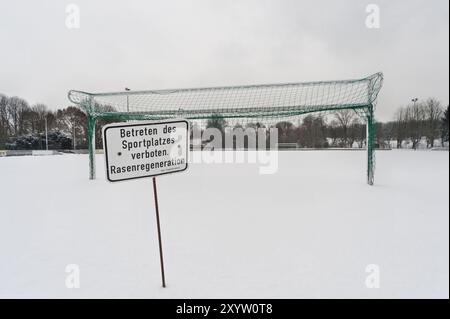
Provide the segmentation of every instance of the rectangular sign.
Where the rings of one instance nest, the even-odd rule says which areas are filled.
[[[167,120],[155,122],[116,123],[107,125],[103,128],[103,141],[106,164],[106,177],[110,182],[114,182],[147,177],[153,177],[159,175],[180,172],[186,170],[188,166],[189,134],[189,123],[185,120]]]

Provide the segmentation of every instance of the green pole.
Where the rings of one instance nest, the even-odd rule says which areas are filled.
[[[95,169],[95,134],[96,118],[93,116],[88,114],[87,120],[88,128],[88,138],[89,160],[89,179],[91,179],[92,180],[96,178]]]
[[[374,146],[375,138],[375,127],[374,120],[373,107],[371,104],[368,109],[367,120],[367,134],[366,138],[367,150],[367,182],[370,186],[374,184],[375,154],[375,144]]]

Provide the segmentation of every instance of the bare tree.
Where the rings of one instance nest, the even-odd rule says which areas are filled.
[[[331,138],[331,146],[334,147],[339,146],[343,146],[342,143],[341,138],[343,134],[342,133],[342,128],[338,122],[339,121],[333,120],[332,120],[330,124],[327,127],[327,136]]]
[[[0,148],[3,148],[10,133],[10,126],[8,110],[8,97],[5,96],[0,94]]]
[[[409,137],[412,143],[412,147],[415,151],[418,146],[420,141],[424,135],[425,120],[424,103],[416,103],[409,105],[406,109],[407,130]]]
[[[327,141],[325,136],[326,130],[326,126],[324,120],[322,116],[315,116],[309,115],[304,118],[302,123],[297,129],[297,134],[298,142],[301,147],[314,148],[321,148],[327,146]]]
[[[444,142],[448,142],[449,140],[449,113],[450,109],[448,105],[447,107],[443,113],[443,115],[440,122],[441,122],[441,140],[442,146],[444,146]]]
[[[33,132],[40,133],[44,131],[45,129],[45,122],[48,115],[50,113],[46,105],[41,103],[37,103],[31,107],[32,113],[32,126]]]
[[[292,122],[287,121],[283,121],[282,122],[278,122],[275,126],[278,130],[278,136],[279,143],[293,143],[297,142],[297,140],[295,132],[295,127]]]
[[[351,131],[351,135],[353,139],[357,144],[359,148],[363,148],[365,144],[366,140],[366,125],[362,123],[358,120],[355,120],[352,125],[350,129]]]
[[[380,123],[384,142],[385,142],[385,146],[389,148],[391,147],[391,142],[395,137],[395,122],[391,121],[384,123]]]
[[[353,110],[349,109],[344,109],[346,110],[340,110],[335,113],[335,117],[342,129],[342,137],[344,146],[349,147],[351,147],[350,142],[349,128],[354,121],[355,119],[355,113]]]
[[[395,115],[394,126],[393,131],[394,129],[394,135],[397,142],[397,148],[402,148],[402,144],[404,140],[408,137],[408,133],[407,132],[408,126],[407,109],[403,107],[397,111]]]
[[[365,125],[362,125],[359,117],[358,116],[354,116],[352,121],[347,131],[348,147],[352,148],[354,143],[357,142],[358,146],[358,147],[362,148],[362,145],[364,141],[365,135]]]
[[[16,136],[26,133],[28,128],[26,124],[27,117],[27,113],[30,109],[28,104],[25,100],[18,97],[11,97],[8,104],[7,108],[11,122],[12,126],[13,134]]]
[[[425,121],[424,126],[424,131],[427,141],[427,147],[434,147],[434,141],[439,138],[441,134],[440,129],[440,123],[443,112],[443,110],[440,102],[432,98],[430,98],[423,104]]]

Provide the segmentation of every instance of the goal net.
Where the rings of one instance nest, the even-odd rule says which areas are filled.
[[[269,126],[279,120],[296,118],[305,114],[318,112],[329,113],[349,109],[353,110],[364,119],[367,125],[367,151],[368,155],[367,172],[368,183],[373,185],[374,173],[374,110],[378,94],[381,88],[383,80],[383,73],[377,73],[366,78],[349,80],[237,86],[156,90],[115,92],[105,93],[93,93],[71,90],[68,95],[70,101],[78,105],[88,114],[88,134],[90,157],[90,177],[95,179],[94,155],[95,149],[94,140],[96,119],[127,120],[156,120],[172,118],[182,118],[194,121],[200,120],[204,121],[219,116],[234,123],[243,124],[253,122],[265,123]]]

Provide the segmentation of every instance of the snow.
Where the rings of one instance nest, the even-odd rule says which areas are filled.
[[[88,181],[87,155],[0,157],[0,297],[5,298],[319,298],[418,298],[449,298],[449,152],[405,151],[377,151],[376,185],[372,187],[365,184],[365,151],[287,151],[279,153],[278,171],[272,175],[260,175],[257,164],[192,164],[186,173],[157,178],[168,288],[160,287],[159,261],[151,178],[113,184],[105,181],[102,155],[97,155],[97,181]],[[78,265],[80,272],[80,288],[66,288],[66,267],[69,263]],[[376,264],[380,271],[380,287],[369,289],[366,285],[366,266]]]

